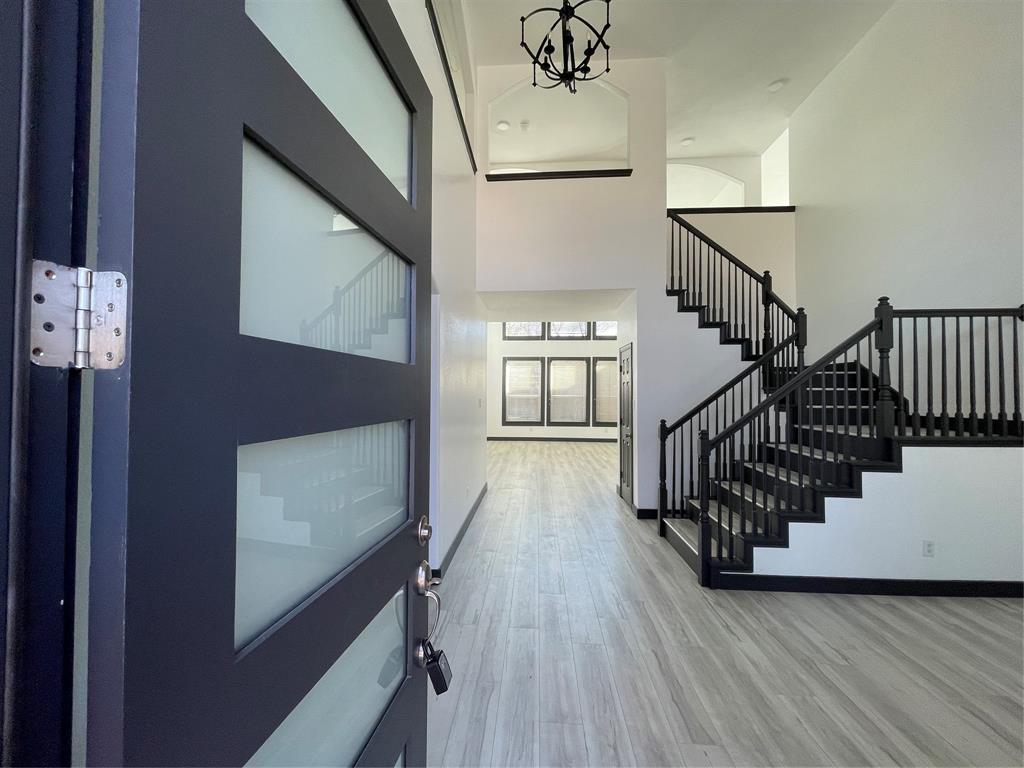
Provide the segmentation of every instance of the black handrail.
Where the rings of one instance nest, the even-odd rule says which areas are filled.
[[[1014,317],[1024,321],[1024,305],[1014,308],[966,308],[944,309],[910,309],[894,310],[894,317],[898,318],[902,317],[907,318],[917,317],[921,318],[960,317]]]

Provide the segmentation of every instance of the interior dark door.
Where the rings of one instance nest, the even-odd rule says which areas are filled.
[[[99,269],[123,271],[131,294],[127,360],[121,369],[96,375],[89,634],[88,761],[105,765],[422,765],[425,758],[426,677],[415,652],[427,629],[426,599],[420,594],[428,487],[431,96],[386,1],[320,0],[298,3],[255,0],[120,0],[105,3],[99,217]]]
[[[619,410],[620,481],[618,494],[629,504],[633,505],[633,395],[632,372],[632,344],[627,344],[619,349]]]

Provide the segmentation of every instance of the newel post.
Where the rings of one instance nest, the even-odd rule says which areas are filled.
[[[764,270],[762,283],[763,287],[762,305],[763,303],[764,321],[763,344],[762,354],[766,353],[771,348],[773,343],[771,309],[771,300],[773,293],[773,280],[770,271]]]
[[[797,372],[802,371],[805,366],[805,349],[807,342],[807,316],[804,307],[797,307],[796,328],[797,337],[796,341],[797,353]]]
[[[659,426],[659,436],[660,446],[659,469],[658,506],[658,528],[660,536],[665,536],[664,520],[666,516],[668,504],[667,483],[667,438],[669,432],[665,420],[661,419]]]
[[[887,438],[895,437],[895,404],[892,393],[889,355],[894,343],[894,312],[888,297],[882,296],[875,310],[875,319],[880,322],[875,332],[875,343],[878,351],[879,363],[879,395],[876,406],[879,436]]]
[[[698,578],[700,586],[711,586],[711,549],[712,542],[709,512],[709,502],[710,482],[709,469],[710,461],[709,434],[708,430],[704,429],[699,432],[698,484],[700,504],[700,510],[698,522],[698,540],[700,563]]]

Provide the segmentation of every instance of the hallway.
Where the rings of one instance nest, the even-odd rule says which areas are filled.
[[[597,443],[489,442],[488,492],[444,579],[442,612],[435,646],[446,650],[454,675],[450,690],[440,698],[429,695],[428,765],[569,765],[708,766],[779,765],[1020,765],[1022,761],[1022,613],[1020,600],[885,597],[710,591],[700,589],[692,572],[656,531],[654,521],[637,521],[615,494],[617,446]]]

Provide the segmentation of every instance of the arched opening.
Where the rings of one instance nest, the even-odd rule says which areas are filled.
[[[745,205],[745,183],[741,180],[717,170],[703,166],[686,163],[668,163],[666,177],[667,187],[667,208],[715,207],[741,207]]]

